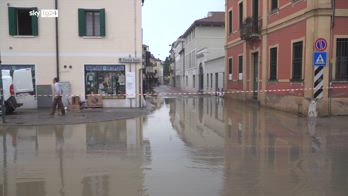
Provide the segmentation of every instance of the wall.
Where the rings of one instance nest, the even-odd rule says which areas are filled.
[[[60,61],[60,79],[71,83],[73,94],[81,96],[82,100],[84,99],[84,64],[120,64],[118,59],[122,57],[135,56],[141,59],[142,53],[142,41],[141,28],[142,24],[141,9],[142,5],[140,0],[124,1],[126,0],[104,1],[88,1],[78,0],[74,1],[62,0],[59,3],[59,29]],[[52,83],[52,78],[56,76],[55,39],[55,24],[53,18],[39,18],[39,36],[22,38],[8,36],[8,31],[7,0],[2,0],[0,6],[0,27],[7,30],[0,32],[2,59],[4,64],[35,64],[36,67],[37,85],[48,85]],[[78,32],[78,8],[93,9],[105,8],[106,12],[106,36],[102,38],[87,38],[79,37]],[[54,9],[54,1],[43,0],[31,2],[16,0],[9,2],[12,7],[38,7],[38,9]],[[127,66],[127,71],[136,72],[136,89],[139,89],[138,85],[140,81],[138,75],[141,64]],[[130,107],[128,101],[124,100],[118,100],[109,106],[115,106]],[[68,68],[71,64],[72,69],[64,69],[65,64]],[[138,99],[133,105],[138,104]],[[136,11],[136,18],[133,16]],[[13,47],[12,51],[9,47]]]

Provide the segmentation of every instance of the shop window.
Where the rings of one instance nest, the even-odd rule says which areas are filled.
[[[9,29],[9,34],[12,36],[18,36],[16,35],[25,36],[37,36],[38,34],[38,17],[34,15],[31,16],[30,12],[33,11],[37,11],[37,8],[19,8],[9,7],[8,9]]]
[[[339,38],[341,39],[337,39],[336,58],[336,80],[347,81],[348,81],[348,38]]]
[[[269,67],[270,73],[270,78],[268,78],[272,81],[277,80],[277,52],[278,54],[277,49],[275,46],[275,48],[271,48],[270,51],[270,69]]]
[[[97,94],[104,96],[104,98],[116,98],[120,99],[125,98],[125,87],[126,89],[125,80],[125,65],[85,65],[85,87],[86,95]]]
[[[105,9],[95,10],[78,9],[79,19],[79,36],[97,36],[97,37],[101,36],[105,36]]]
[[[299,42],[297,42],[293,43],[293,48],[292,69],[292,80],[295,81],[302,81],[302,73],[303,55],[303,42],[301,41]]]

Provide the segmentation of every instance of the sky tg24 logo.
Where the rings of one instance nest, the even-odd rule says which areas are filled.
[[[58,10],[54,9],[43,9],[39,11],[34,10],[30,11],[29,14],[30,16],[45,17],[58,17]]]

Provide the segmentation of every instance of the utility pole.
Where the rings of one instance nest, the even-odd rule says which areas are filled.
[[[1,50],[0,53],[0,86],[1,102],[1,109],[2,123],[3,123],[7,122],[5,120],[5,112],[6,114],[4,103],[4,94],[3,87],[2,72],[2,65],[1,54]]]

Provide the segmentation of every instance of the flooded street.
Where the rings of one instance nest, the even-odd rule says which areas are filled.
[[[111,196],[115,195],[136,196],[170,196],[183,195],[187,196],[272,195],[339,195],[348,196],[348,128],[347,117],[337,117],[307,122],[306,118],[300,118],[296,116],[220,98],[208,97],[197,97],[160,98],[152,100],[157,108],[152,114],[134,119],[90,124],[29,127],[9,127],[2,130],[1,140],[0,172],[0,196],[53,196],[57,195],[72,196]]]

